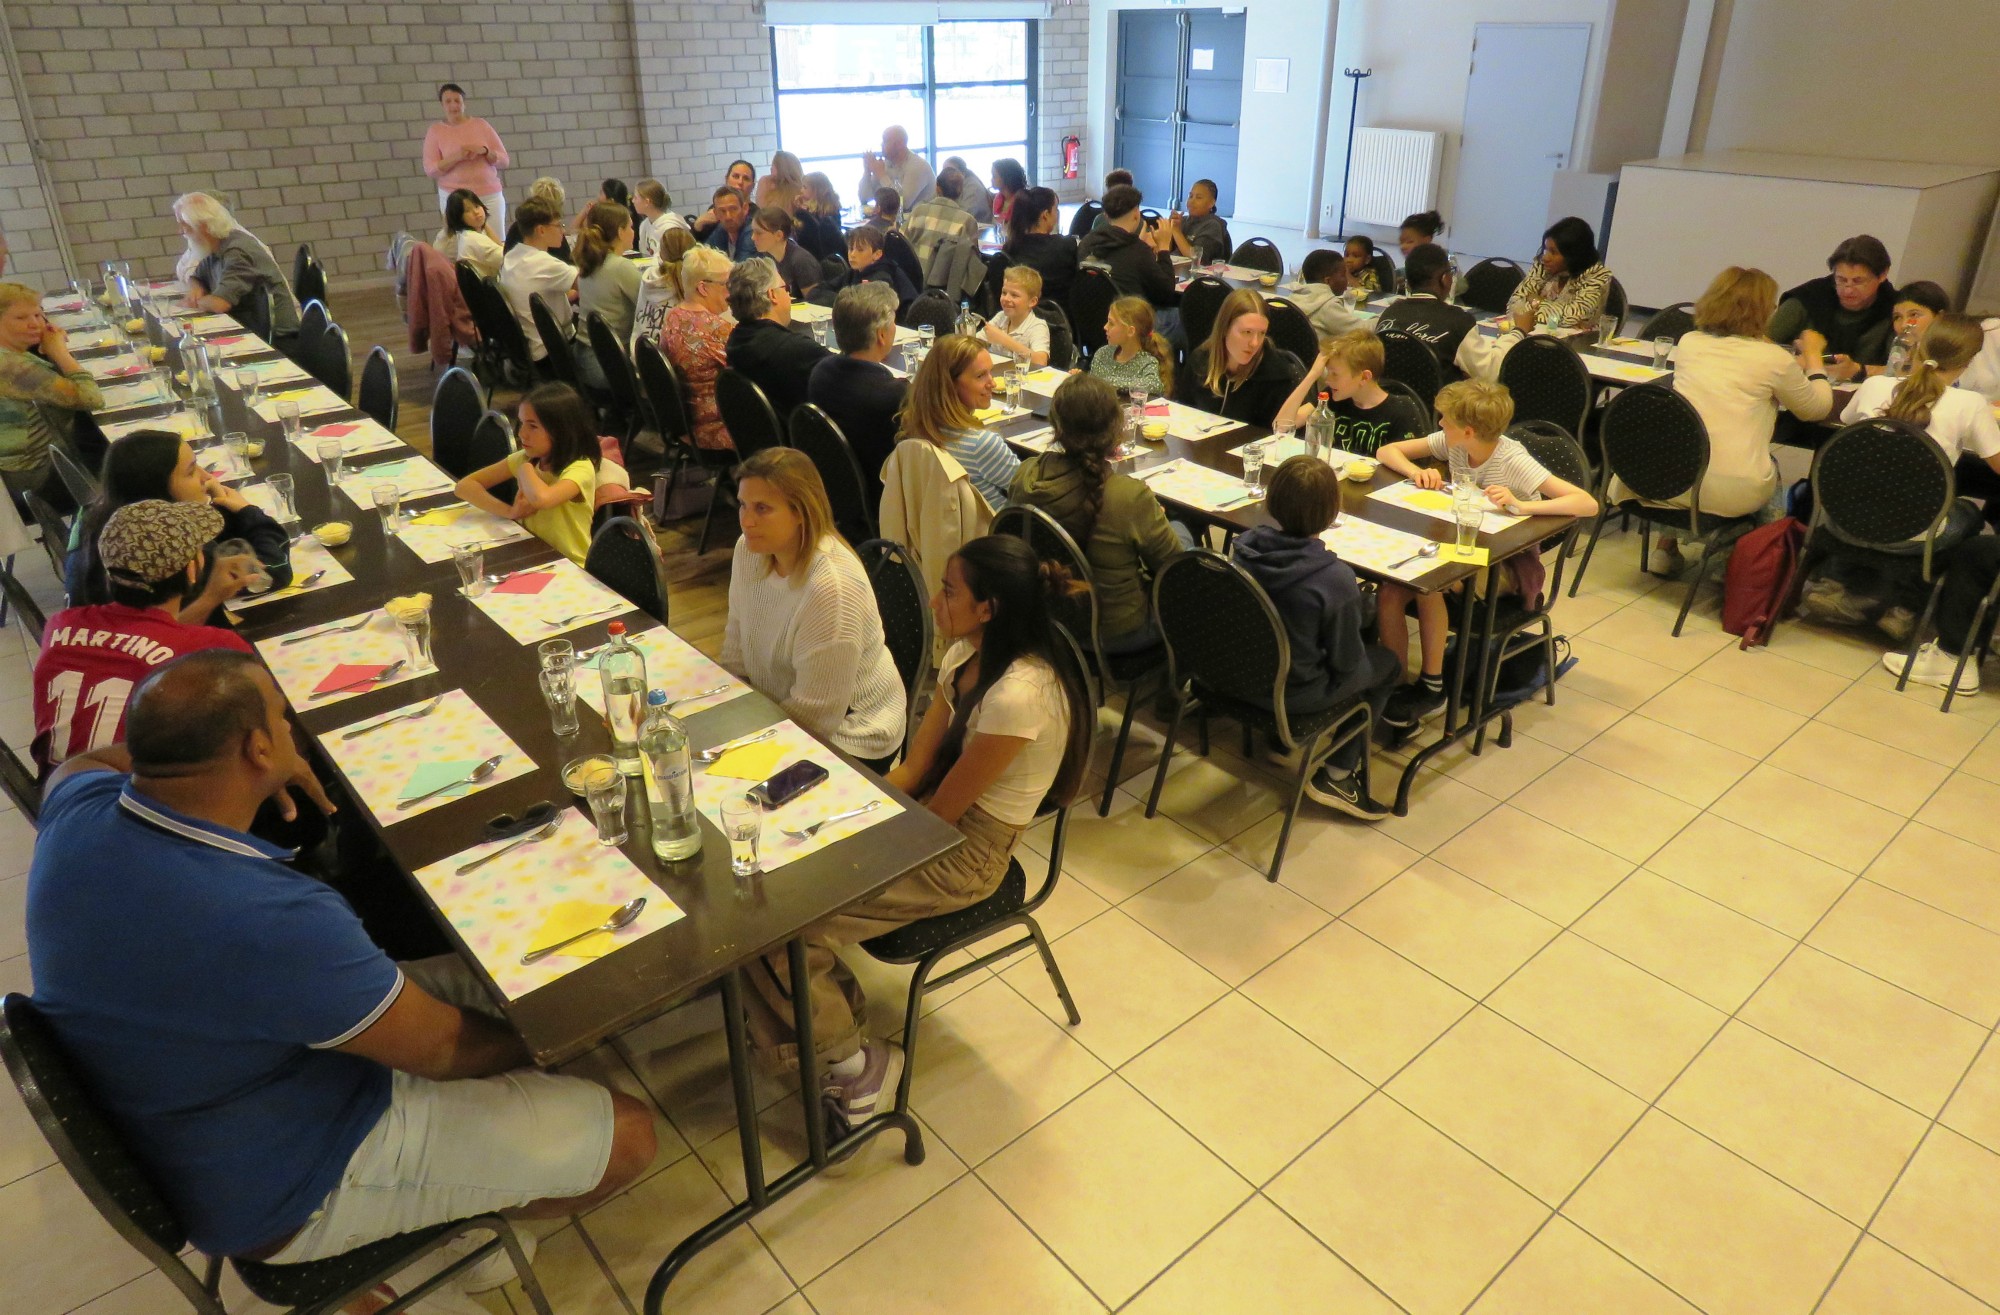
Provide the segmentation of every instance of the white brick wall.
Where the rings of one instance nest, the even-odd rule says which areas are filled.
[[[9,6],[25,85],[46,149],[56,205],[81,264],[118,257],[163,273],[181,248],[168,207],[181,191],[212,190],[288,264],[295,245],[310,241],[337,281],[380,276],[379,252],[398,228],[429,236],[438,225],[434,187],[420,167],[421,137],[437,113],[435,86],[453,80],[467,87],[471,110],[492,122],[512,154],[506,189],[517,202],[537,175],[561,178],[575,206],[592,196],[601,177],[660,178],[680,211],[698,211],[733,157],[764,163],[777,144],[768,40],[760,0],[546,0],[542,3],[123,4],[87,2]],[[1060,137],[1084,132],[1089,6],[1059,1],[1041,33],[1040,179],[1072,200],[1082,185],[1060,183]],[[22,270],[54,280],[53,237],[12,99],[0,73],[0,216]]]
[[[4,64],[0,62],[0,233],[4,233],[10,249],[4,278],[50,288],[65,281],[54,235],[53,224],[45,194],[34,166],[14,87]]]

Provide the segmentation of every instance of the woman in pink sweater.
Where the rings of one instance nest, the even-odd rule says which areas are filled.
[[[506,229],[506,204],[500,171],[510,163],[506,148],[493,128],[483,119],[465,114],[465,91],[455,83],[445,83],[438,94],[446,117],[428,127],[423,146],[424,171],[437,183],[441,212],[452,191],[463,188],[478,194],[487,212],[490,233],[496,236]]]

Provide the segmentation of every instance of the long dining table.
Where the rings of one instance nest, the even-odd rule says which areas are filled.
[[[430,917],[477,973],[537,1066],[555,1066],[710,989],[720,991],[747,1197],[684,1240],[661,1261],[646,1303],[656,1313],[674,1276],[693,1256],[882,1131],[901,1130],[906,1160],[918,1164],[925,1154],[919,1126],[905,1107],[886,1111],[831,1139],[820,1112],[820,1072],[807,993],[797,992],[795,1018],[804,1068],[799,1087],[809,1154],[774,1180],[765,1175],[744,1010],[743,973],[767,954],[784,953],[795,981],[806,977],[803,930],[955,847],[961,833],[843,753],[786,722],[782,707],[744,684],[715,695],[716,668],[654,618],[616,597],[586,619],[559,618],[530,637],[569,639],[579,656],[604,643],[610,621],[620,621],[683,683],[669,697],[697,696],[683,722],[695,752],[778,727],[789,754],[805,751],[879,805],[876,814],[827,830],[810,852],[782,860],[774,822],[766,822],[766,870],[746,877],[733,873],[729,845],[705,809],[699,854],[673,863],[654,856],[644,785],[629,778],[621,872],[672,918],[594,958],[566,959],[524,989],[517,958],[533,941],[486,935],[468,909],[488,900],[539,900],[604,868],[592,820],[564,782],[564,764],[611,749],[606,722],[581,706],[577,733],[558,737],[541,691],[538,649],[483,608],[495,591],[468,598],[450,556],[426,562],[407,523],[393,530],[370,505],[371,469],[423,482],[422,457],[383,430],[335,482],[304,443],[286,443],[281,424],[248,406],[234,376],[244,366],[291,376],[286,360],[226,316],[192,316],[195,333],[226,358],[218,387],[195,398],[158,396],[153,364],[138,349],[163,347],[168,368],[185,372],[175,343],[188,312],[160,304],[147,307],[143,332],[81,323],[93,314],[54,297],[50,309],[79,325],[79,358],[124,392],[99,418],[109,433],[185,424],[191,400],[213,434],[243,433],[262,448],[245,471],[221,442],[198,440],[198,461],[256,501],[268,498],[270,476],[291,475],[300,526],[348,521],[352,538],[328,550],[301,533],[293,557],[304,570],[295,585],[233,610],[240,632],[275,662],[293,640],[380,610],[392,595],[430,594],[432,670],[323,703],[291,693],[292,710],[317,770],[344,802],[345,817],[365,824]],[[515,758],[474,792],[413,813],[384,800],[380,779],[362,768],[346,742],[437,699],[490,727]],[[553,804],[561,860],[493,862],[480,877],[437,878],[457,858],[497,859],[496,815],[521,819],[539,804]],[[583,576],[540,540],[528,535],[485,547],[488,578]],[[306,435],[330,425],[348,431],[344,442],[366,447],[365,418],[344,399],[295,377],[269,386],[307,407]],[[415,519],[460,505],[434,482],[405,509]],[[810,792],[790,806],[795,822],[833,811]],[[698,774],[695,793],[740,791],[752,781],[708,784]],[[418,754],[430,734],[411,718]],[[496,892],[477,889],[490,873]]]

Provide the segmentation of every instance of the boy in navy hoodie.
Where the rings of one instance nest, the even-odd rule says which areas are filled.
[[[1363,637],[1372,609],[1363,599],[1355,575],[1318,536],[1338,518],[1341,498],[1338,473],[1315,457],[1296,456],[1283,463],[1271,478],[1265,506],[1278,525],[1255,527],[1236,538],[1233,557],[1268,593],[1287,631],[1292,662],[1284,699],[1289,717],[1323,710],[1357,697],[1367,697],[1378,717],[1390,693],[1400,685],[1403,673],[1391,653]],[[1371,746],[1359,737],[1342,746],[1310,778],[1305,789],[1314,800],[1365,821],[1380,821],[1390,812],[1368,794],[1360,774],[1361,756]]]

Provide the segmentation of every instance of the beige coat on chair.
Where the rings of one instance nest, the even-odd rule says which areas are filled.
[[[947,560],[962,545],[989,532],[993,514],[960,463],[946,451],[923,439],[906,439],[898,443],[881,471],[884,490],[880,508],[880,535],[905,547],[916,557],[930,595],[940,590]],[[933,657],[941,657],[944,643],[940,635]]]

